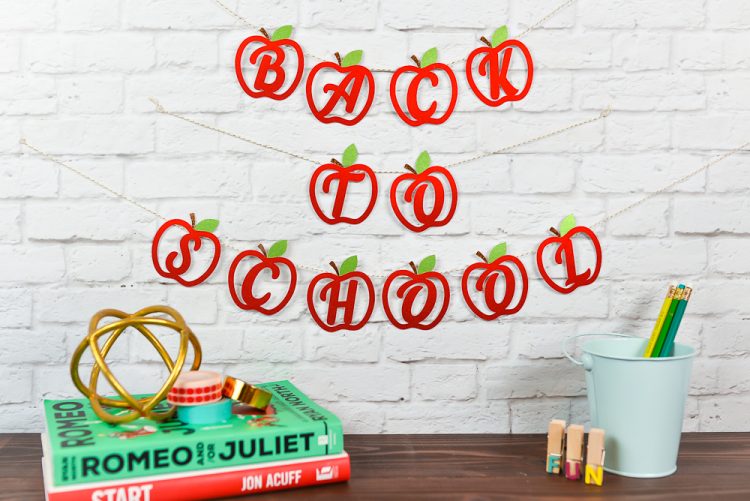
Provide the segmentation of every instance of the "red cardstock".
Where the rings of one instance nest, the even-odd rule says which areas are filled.
[[[356,164],[346,167],[332,163],[328,163],[318,167],[312,175],[309,186],[309,195],[314,211],[321,220],[331,225],[340,223],[359,224],[369,216],[375,206],[378,190],[376,177],[373,171],[369,166],[362,164]],[[348,187],[350,183],[360,183],[369,181],[370,187],[370,200],[366,208],[361,214],[354,216],[344,216],[345,202]],[[324,193],[330,193],[332,182],[336,182],[334,202],[330,214],[326,214],[321,207],[317,199],[316,190],[318,179],[324,175],[321,188]]]
[[[458,190],[454,179],[448,170],[440,166],[432,166],[419,173],[405,173],[397,177],[392,183],[390,191],[390,203],[396,217],[405,227],[414,232],[422,232],[429,228],[444,226],[451,220],[456,211],[458,198]],[[402,183],[409,184],[403,194],[403,201],[412,207],[414,216],[419,224],[414,224],[406,217],[399,204],[398,195],[398,186]],[[427,191],[431,186],[434,191],[434,204],[428,213],[425,202]],[[446,187],[451,196],[449,211],[441,218],[441,214],[445,205]],[[435,174],[442,174],[442,178]],[[447,188],[443,183],[447,183]]]
[[[521,41],[509,39],[495,47],[479,47],[469,54],[466,64],[466,74],[469,85],[476,96],[485,104],[492,107],[497,107],[506,102],[522,100],[528,93],[531,87],[533,79],[533,62],[529,50]],[[508,73],[513,52],[516,48],[522,54],[526,62],[527,74],[526,82],[520,91],[508,80]],[[485,95],[478,87],[477,82],[481,78],[487,78],[489,86],[489,96]],[[473,68],[474,60],[479,57],[479,63],[476,69]],[[476,70],[478,76],[473,75]]]
[[[307,301],[309,310],[315,322],[323,329],[328,332],[334,332],[340,330],[346,330],[355,331],[361,329],[369,320],[375,305],[375,293],[372,281],[365,273],[354,271],[341,276],[328,272],[316,275],[310,282],[307,292]],[[358,290],[360,285],[364,285],[367,293],[365,298],[367,302],[366,311],[360,320],[354,318],[357,301],[360,296]],[[318,283],[323,284],[318,294],[318,298],[323,304],[325,309],[320,315],[317,309],[316,293],[315,288]],[[343,318],[340,322],[337,319],[339,310],[343,311]]]
[[[467,267],[462,276],[461,286],[464,300],[474,314],[484,320],[493,320],[503,315],[511,315],[517,313],[523,306],[526,300],[528,292],[528,275],[523,264],[516,256],[504,255],[490,263],[482,262],[474,263]],[[474,287],[477,292],[483,293],[484,304],[480,305],[475,303],[469,289],[470,283],[476,277]],[[495,298],[497,281],[502,276],[505,283],[504,294],[500,301]],[[516,288],[516,276],[514,267],[521,279],[521,293],[515,305],[511,305],[514,299]]]
[[[387,317],[392,324],[400,330],[413,328],[423,330],[433,329],[442,319],[447,311],[450,300],[450,290],[448,282],[442,274],[433,271],[419,274],[409,270],[397,270],[388,276],[384,284],[382,294],[383,307]],[[394,314],[391,304],[390,289],[395,286],[395,297],[401,300],[400,309],[400,319]],[[414,307],[416,300],[420,299],[417,312]],[[423,300],[419,297],[422,293],[426,294]],[[401,280],[400,284],[394,285],[397,280]]]
[[[394,72],[390,82],[390,98],[397,115],[407,124],[414,127],[426,124],[442,124],[450,117],[456,105],[458,93],[457,81],[454,73],[449,66],[443,63],[433,63],[423,68],[415,66],[404,66],[399,68]],[[432,87],[439,87],[441,74],[445,75],[450,85],[450,100],[443,114],[437,114],[438,102],[434,100],[425,110],[419,106],[418,96],[420,84],[425,80]],[[405,110],[400,103],[397,94],[397,83],[399,78],[411,76],[412,72],[414,74],[407,87],[405,103]]]
[[[349,126],[355,125],[362,120],[369,110],[373,102],[375,89],[373,75],[369,69],[361,65],[354,65],[343,67],[333,62],[321,62],[313,67],[307,78],[306,87],[306,94],[308,106],[316,119],[323,123],[337,123]],[[338,84],[330,83],[324,85],[322,90],[324,94],[328,95],[328,99],[321,108],[317,108],[313,96],[314,82],[316,77],[325,70],[331,70],[341,75],[341,80]],[[362,89],[364,83],[367,84],[364,107],[358,113],[354,114],[357,104],[360,100]],[[347,116],[340,116],[331,114],[334,109],[343,98]]]
[[[304,67],[304,56],[301,48],[295,41],[288,39],[273,41],[264,36],[257,35],[246,38],[239,46],[235,58],[235,70],[238,81],[244,92],[254,98],[266,97],[276,100],[284,100],[292,94],[301,80]],[[246,81],[242,70],[243,66],[243,53],[250,43],[260,43],[259,47],[254,49],[248,57],[247,62],[252,65],[257,65],[257,71],[254,82],[249,85]],[[284,50],[284,46],[290,47],[296,55],[296,67],[293,71],[292,83],[285,90],[281,90],[286,83],[289,60],[285,66],[286,54]]]
[[[560,293],[567,294],[572,292],[579,287],[588,285],[594,282],[598,276],[601,268],[602,258],[602,251],[600,243],[594,232],[587,227],[576,226],[562,236],[552,236],[541,242],[536,253],[537,266],[542,278],[551,288]],[[576,266],[572,237],[578,234],[586,236],[591,242],[594,248],[596,260],[593,271],[588,267],[584,272],[578,273]],[[555,263],[565,266],[566,278],[563,285],[556,283],[550,276],[545,267],[543,260],[543,252],[546,247],[557,243],[558,247],[554,254]]]
[[[228,285],[230,294],[235,304],[240,308],[247,311],[251,310],[260,312],[265,315],[274,315],[283,309],[290,301],[295,291],[297,279],[297,272],[293,263],[285,257],[268,257],[256,250],[245,250],[237,255],[231,264],[228,275]],[[278,280],[284,268],[288,271],[290,279],[289,286],[285,294],[280,298],[273,298],[272,292],[267,292],[258,297],[253,294],[253,287],[258,277],[265,269],[271,272],[271,280]],[[238,267],[244,259],[254,259],[259,260],[248,271],[242,281],[239,291],[236,290],[235,277]]]
[[[151,252],[153,265],[158,274],[165,278],[173,279],[184,286],[191,287],[199,284],[206,280],[215,270],[219,261],[221,250],[221,245],[218,238],[212,233],[204,231],[195,230],[188,222],[178,219],[173,219],[164,223],[158,230],[153,239]],[[192,252],[198,251],[202,246],[204,239],[214,246],[214,252],[208,268],[196,278],[191,280],[184,279],[182,275],[190,269],[192,261]],[[158,250],[159,242],[166,231],[173,226],[185,228],[186,234],[181,237],[179,243],[179,251],[172,251],[166,257],[165,264],[162,268],[158,258]],[[175,263],[179,256],[180,264]]]

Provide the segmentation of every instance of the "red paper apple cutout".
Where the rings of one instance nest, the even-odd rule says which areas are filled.
[[[339,268],[334,262],[329,263],[336,273],[322,273],[315,276],[309,284],[307,295],[308,307],[313,318],[318,325],[327,332],[334,332],[340,330],[346,330],[355,331],[362,328],[368,321],[373,311],[375,302],[375,295],[373,283],[367,275],[356,270],[357,264],[357,256],[351,256],[342,262]],[[365,312],[359,319],[355,318],[357,302],[361,296],[358,291],[363,286],[367,295],[361,300],[366,302]]]
[[[251,250],[246,250],[238,254],[231,264],[228,276],[228,282],[230,294],[237,307],[247,311],[254,310],[266,315],[273,315],[282,310],[289,302],[292,297],[296,287],[297,275],[296,269],[292,262],[283,256],[287,247],[287,241],[283,240],[273,244],[267,252],[262,244],[258,246],[261,251]],[[265,271],[270,272],[270,279],[274,281],[280,279],[284,269],[289,274],[289,284],[285,293],[274,298],[274,294],[270,290],[259,296],[254,295],[253,289],[260,274]],[[245,274],[238,292],[236,285],[236,272],[241,263],[247,260],[256,262]]]
[[[412,57],[417,66],[404,66],[397,69],[392,76],[390,83],[390,98],[397,115],[406,123],[411,126],[419,126],[425,124],[442,124],[450,117],[455,107],[458,93],[457,81],[454,73],[448,65],[437,62],[438,55],[436,48],[431,48],[424,53],[421,60],[414,55]],[[438,102],[434,101],[425,108],[421,107],[419,102],[420,86],[425,81],[431,88],[438,88],[442,80],[447,80],[450,87],[450,96],[443,112],[438,112]],[[398,95],[398,82],[400,78],[409,79],[405,99],[405,107],[401,103]]]
[[[235,70],[238,81],[244,92],[254,98],[264,97],[276,100],[284,100],[292,94],[301,80],[304,67],[304,58],[302,50],[298,44],[290,38],[293,28],[289,24],[276,29],[270,37],[264,28],[260,29],[262,35],[251,36],[242,41],[237,50],[235,58]],[[254,68],[255,76],[253,82],[247,83],[243,70],[245,62]],[[245,50],[252,44],[250,55],[243,60]],[[290,48],[294,57],[288,58],[284,47]],[[287,72],[291,75],[288,79]]]
[[[536,260],[541,277],[551,288],[566,295],[579,287],[588,285],[594,282],[598,276],[601,268],[602,258],[602,250],[598,239],[592,230],[586,227],[576,225],[575,217],[571,214],[561,221],[559,232],[553,227],[549,229],[555,236],[549,237],[540,244],[536,253]],[[582,272],[578,272],[572,238],[576,235],[580,235],[590,240],[595,252],[595,262],[592,267],[587,268]],[[554,253],[554,262],[558,265],[564,265],[566,278],[562,285],[553,280],[545,267],[543,256],[545,248],[552,245],[558,246]]]
[[[511,315],[519,312],[525,302],[528,291],[528,276],[525,268],[521,261],[515,256],[506,254],[506,245],[503,241],[490,251],[488,259],[479,250],[476,254],[481,258],[483,262],[474,263],[467,267],[463,274],[461,284],[463,297],[471,310],[475,315],[484,320],[493,320],[503,315]],[[496,298],[498,280],[502,277],[504,284],[504,289],[502,297],[498,302]],[[482,303],[475,302],[470,290],[470,285],[473,281],[474,290],[481,293]],[[521,291],[519,297],[515,299],[517,276],[521,279]]]
[[[355,50],[341,58],[338,52],[334,53],[338,63],[328,62],[322,62],[314,66],[308,76],[306,84],[306,93],[308,105],[314,116],[322,123],[336,123],[351,126],[362,120],[369,110],[374,98],[374,79],[370,70],[358,64],[362,59],[362,50]],[[315,100],[316,78],[327,82],[322,85],[322,92],[326,100],[319,106]],[[344,106],[344,115],[336,115],[336,109],[341,101]],[[333,77],[334,81],[328,82],[329,78]],[[366,83],[366,90],[362,90]]]
[[[362,164],[355,164],[358,156],[358,152],[355,145],[351,144],[345,150],[342,157],[342,163],[333,158],[330,163],[322,165],[315,170],[311,178],[309,186],[309,195],[314,210],[318,217],[325,222],[332,225],[341,223],[358,224],[365,220],[373,210],[378,193],[377,182],[374,172],[369,166]],[[368,183],[370,187],[370,198],[367,206],[358,214],[344,215],[345,209],[345,200],[348,192],[348,188],[351,183]],[[318,196],[318,181],[322,177],[321,190],[327,194],[333,191],[332,185],[335,181],[335,193],[331,208],[322,209]]]
[[[488,46],[477,48],[469,54],[466,64],[466,74],[469,85],[476,96],[488,106],[497,107],[506,102],[522,100],[529,92],[533,79],[533,62],[528,48],[518,40],[508,38],[507,26],[502,26],[495,31],[490,42],[484,36],[480,39]],[[526,81],[520,90],[513,85],[508,77],[511,61],[514,51],[520,52],[525,61],[527,72]],[[478,83],[483,79],[487,80],[487,91],[480,89]],[[478,59],[478,65],[473,63]]]
[[[414,262],[410,262],[411,270],[397,270],[388,276],[383,286],[382,299],[385,313],[390,322],[399,329],[405,329],[414,328],[422,330],[429,330],[436,326],[442,319],[447,311],[450,299],[450,291],[448,282],[442,274],[434,271],[436,257],[432,255],[423,259],[417,268]],[[397,303],[401,315],[394,315],[392,301]],[[391,290],[395,286],[395,299],[391,299]]]
[[[451,220],[456,210],[458,198],[458,191],[455,181],[449,171],[441,166],[430,166],[431,160],[428,152],[424,151],[419,156],[413,168],[407,164],[405,167],[409,172],[399,176],[393,181],[390,191],[390,204],[398,220],[408,229],[415,232],[422,232],[429,228],[444,226]],[[402,194],[404,205],[410,209],[409,211],[402,210],[399,198],[399,187],[402,183],[406,187]],[[447,195],[451,199],[446,201]]]
[[[213,233],[218,226],[219,221],[214,219],[206,219],[195,224],[195,214],[190,213],[191,223],[178,219],[173,219],[166,222],[160,227],[154,237],[151,250],[153,266],[159,275],[165,278],[173,279],[184,286],[191,287],[199,284],[206,280],[215,270],[219,262],[221,247],[219,240]],[[159,243],[166,231],[174,227],[185,229],[185,234],[179,239],[179,251],[168,252],[163,267],[159,260]],[[193,258],[193,252],[198,252],[203,248],[213,253],[207,269],[194,279],[187,279],[182,276],[190,270]],[[204,241],[208,241],[208,245],[204,246]]]

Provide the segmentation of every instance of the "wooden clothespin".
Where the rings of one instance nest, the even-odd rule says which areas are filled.
[[[586,458],[585,475],[585,483],[601,486],[603,482],[603,470],[605,453],[604,444],[605,430],[597,428],[592,428],[589,433]]]
[[[559,474],[561,469],[565,435],[565,430],[566,422],[563,420],[555,419],[550,422],[548,430],[547,453],[546,469],[547,473]]]
[[[565,475],[568,480],[580,480],[582,473],[583,452],[584,440],[584,428],[582,425],[570,424],[567,429],[565,463]]]

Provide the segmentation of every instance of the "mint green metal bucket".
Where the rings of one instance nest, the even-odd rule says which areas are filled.
[[[648,340],[619,334],[575,335],[563,345],[564,356],[585,369],[591,426],[605,429],[605,471],[630,477],[651,478],[668,476],[675,473],[685,406],[689,385],[692,362],[696,350],[686,345],[675,343],[674,356],[662,358],[642,358],[642,353]],[[589,340],[583,344],[581,360],[577,360],[568,353],[566,346],[568,341],[582,336],[605,336],[604,338]]]

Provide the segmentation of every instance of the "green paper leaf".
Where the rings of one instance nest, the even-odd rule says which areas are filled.
[[[505,242],[502,242],[491,249],[487,260],[491,263],[503,256],[507,254],[507,246]]]
[[[273,244],[268,251],[268,257],[270,258],[283,256],[287,249],[287,240],[282,240]]]
[[[195,230],[213,233],[219,225],[219,221],[216,219],[205,219],[200,221],[196,224],[194,228]]]
[[[433,64],[437,62],[438,56],[437,48],[434,47],[427,50],[423,55],[420,61],[420,67],[424,68]]]
[[[576,220],[573,214],[570,214],[563,219],[560,224],[559,231],[560,235],[563,236],[576,226]]]
[[[348,167],[354,164],[358,157],[358,151],[355,144],[350,144],[344,151],[342,157],[342,164],[344,167]]]
[[[416,161],[414,168],[417,173],[421,173],[431,166],[431,160],[430,156],[427,151],[422,151],[419,155]]]
[[[346,67],[355,65],[359,64],[362,58],[363,54],[363,50],[354,50],[345,55],[342,59],[341,66]]]
[[[351,256],[344,260],[341,264],[339,268],[339,276],[343,276],[356,270],[358,262],[357,255]]]
[[[270,38],[273,42],[274,41],[291,38],[291,35],[294,28],[290,25],[285,25],[276,29],[272,34]]]
[[[491,38],[491,43],[492,47],[496,47],[508,39],[508,27],[504,25],[495,30]]]
[[[424,258],[419,264],[417,269],[417,273],[420,274],[426,273],[434,270],[436,262],[436,258],[435,255],[431,255]]]

